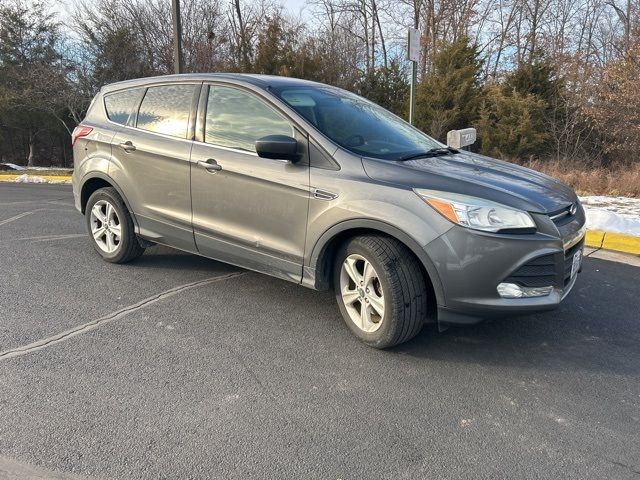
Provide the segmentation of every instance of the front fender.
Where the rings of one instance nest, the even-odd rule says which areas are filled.
[[[356,232],[364,230],[375,231],[389,235],[406,245],[419,259],[430,278],[438,304],[444,304],[444,293],[441,281],[435,266],[421,245],[413,238],[395,226],[380,220],[365,218],[357,218],[343,221],[331,227],[322,234],[314,245],[308,260],[308,264],[304,268],[302,283],[308,287],[321,290],[329,287],[329,272],[325,271],[327,267],[325,260],[329,250],[332,246],[333,240],[350,231]]]

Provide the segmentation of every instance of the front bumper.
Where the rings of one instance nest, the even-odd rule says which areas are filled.
[[[533,215],[538,227],[535,234],[493,234],[476,231],[457,226],[424,247],[425,251],[436,267],[443,289],[443,299],[438,306],[438,322],[448,324],[472,324],[487,318],[501,316],[516,316],[555,309],[575,285],[577,275],[571,276],[571,262],[577,251],[582,252],[584,240],[584,213],[581,208],[573,220],[558,227],[547,215]],[[497,285],[505,281],[532,286],[553,286],[551,293],[542,297],[520,298],[504,298],[498,295]]]

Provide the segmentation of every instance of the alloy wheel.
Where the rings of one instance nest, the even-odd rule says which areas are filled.
[[[120,245],[122,238],[122,230],[119,217],[118,216],[116,210],[112,204],[105,200],[99,200],[93,206],[91,210],[90,219],[91,232],[96,243],[103,252],[110,254],[114,253]]]
[[[340,290],[342,299],[347,312],[350,318],[358,328],[367,333],[374,332],[379,329],[384,319],[385,302],[381,282],[372,264],[363,256],[356,254],[351,254],[344,260],[340,274]]]

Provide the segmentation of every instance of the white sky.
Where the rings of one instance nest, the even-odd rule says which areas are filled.
[[[302,13],[304,17],[308,0],[278,0],[288,11],[296,16]],[[65,21],[69,14],[67,13],[69,6],[73,5],[73,0],[53,0],[51,3],[52,9],[60,14],[60,20]],[[171,0],[165,0],[170,3]]]

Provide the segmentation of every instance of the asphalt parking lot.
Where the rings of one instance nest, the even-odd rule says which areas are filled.
[[[414,341],[385,352],[367,348],[348,333],[331,294],[319,292],[163,247],[154,247],[135,263],[123,266],[104,263],[88,243],[82,218],[73,208],[70,186],[0,184],[0,478],[141,478],[319,478],[323,479],[432,478],[481,478],[618,479],[640,477],[640,267],[588,257],[575,289],[558,310],[526,318],[493,320],[473,327],[452,328],[442,333],[427,327]]]

